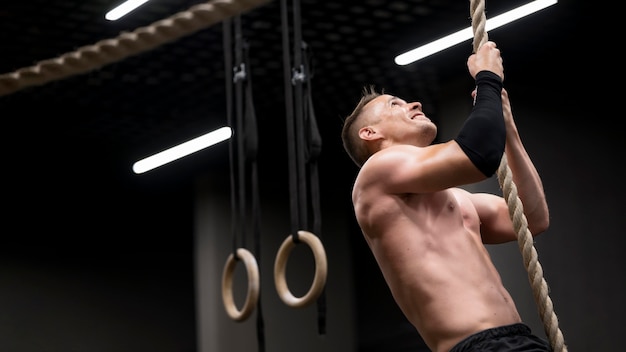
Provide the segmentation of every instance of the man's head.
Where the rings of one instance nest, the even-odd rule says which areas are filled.
[[[357,166],[361,167],[370,156],[379,150],[395,144],[407,144],[419,146],[426,146],[434,140],[437,130],[436,126],[423,114],[421,103],[417,102],[409,103],[395,96],[385,94],[381,92],[376,92],[371,86],[363,89],[362,97],[353,111],[345,120],[342,132],[342,139],[345,150]]]
[[[365,106],[374,99],[382,95],[382,92],[378,92],[371,86],[363,88],[362,97],[353,111],[344,121],[341,137],[343,142],[344,148],[352,160],[360,167],[361,167],[371,154],[359,136],[359,130],[369,122],[361,118],[361,115]]]

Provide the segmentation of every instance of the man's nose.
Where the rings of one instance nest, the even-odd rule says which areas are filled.
[[[416,109],[421,110],[422,108],[422,104],[419,102],[413,102],[408,104],[410,110],[414,110]]]

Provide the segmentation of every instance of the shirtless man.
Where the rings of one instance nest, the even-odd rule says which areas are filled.
[[[505,152],[527,218],[529,230],[536,236],[546,230],[549,224],[549,213],[540,177],[522,143],[513,118],[507,92],[503,88],[504,71],[499,50],[493,42],[487,42],[467,60],[469,72],[476,82],[475,105],[457,137],[448,142],[433,144],[438,128],[425,115],[419,102],[408,103],[397,97],[366,90],[355,110],[345,121],[342,136],[345,149],[360,170],[353,187],[352,198],[357,221],[397,304],[433,352],[482,351],[487,346],[495,351],[550,351],[550,345],[533,334],[522,322],[512,298],[505,288],[484,244],[494,244],[515,241],[516,237],[505,200],[495,194],[471,193],[458,187],[487,179],[495,173]]]

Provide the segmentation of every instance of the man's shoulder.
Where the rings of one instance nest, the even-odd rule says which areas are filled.
[[[422,148],[416,146],[410,145],[396,145],[387,147],[373,154],[364,164],[362,169],[367,166],[371,168],[372,165],[377,166],[381,166],[388,167],[398,163],[406,160],[417,153],[419,153]]]
[[[396,169],[402,167],[402,165],[410,155],[408,149],[403,146],[394,146],[383,149],[377,152],[368,158],[365,163],[361,167],[357,176],[357,181],[362,180],[362,181],[369,180],[374,181],[378,183],[385,180],[385,175],[391,173],[395,172]]]
[[[422,148],[410,145],[394,145],[381,150],[371,156],[360,169],[355,182],[353,191],[362,192],[374,193],[378,196],[388,193],[390,195],[397,195],[398,192],[394,191],[395,184],[399,183],[406,174],[409,167],[416,160],[415,156]]]

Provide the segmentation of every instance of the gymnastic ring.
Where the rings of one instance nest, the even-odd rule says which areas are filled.
[[[242,260],[246,269],[248,281],[248,290],[246,296],[245,302],[241,310],[238,309],[234,301],[233,294],[233,274],[237,260],[232,252],[229,256],[223,271],[222,282],[222,298],[226,311],[230,318],[236,321],[242,321],[248,318],[257,305],[260,287],[259,278],[259,272],[257,262],[254,256],[246,249],[242,248],[238,248],[236,252],[238,258]]]
[[[295,245],[294,240],[290,236],[285,239],[279,249],[276,258],[274,268],[275,287],[282,301],[289,306],[297,308],[307,306],[319,297],[326,283],[327,271],[327,262],[324,248],[319,238],[310,232],[304,231],[298,231],[299,239],[310,247],[314,256],[316,266],[315,275],[311,286],[308,292],[303,296],[298,298],[293,295],[289,289],[286,282],[286,265],[291,251]]]

